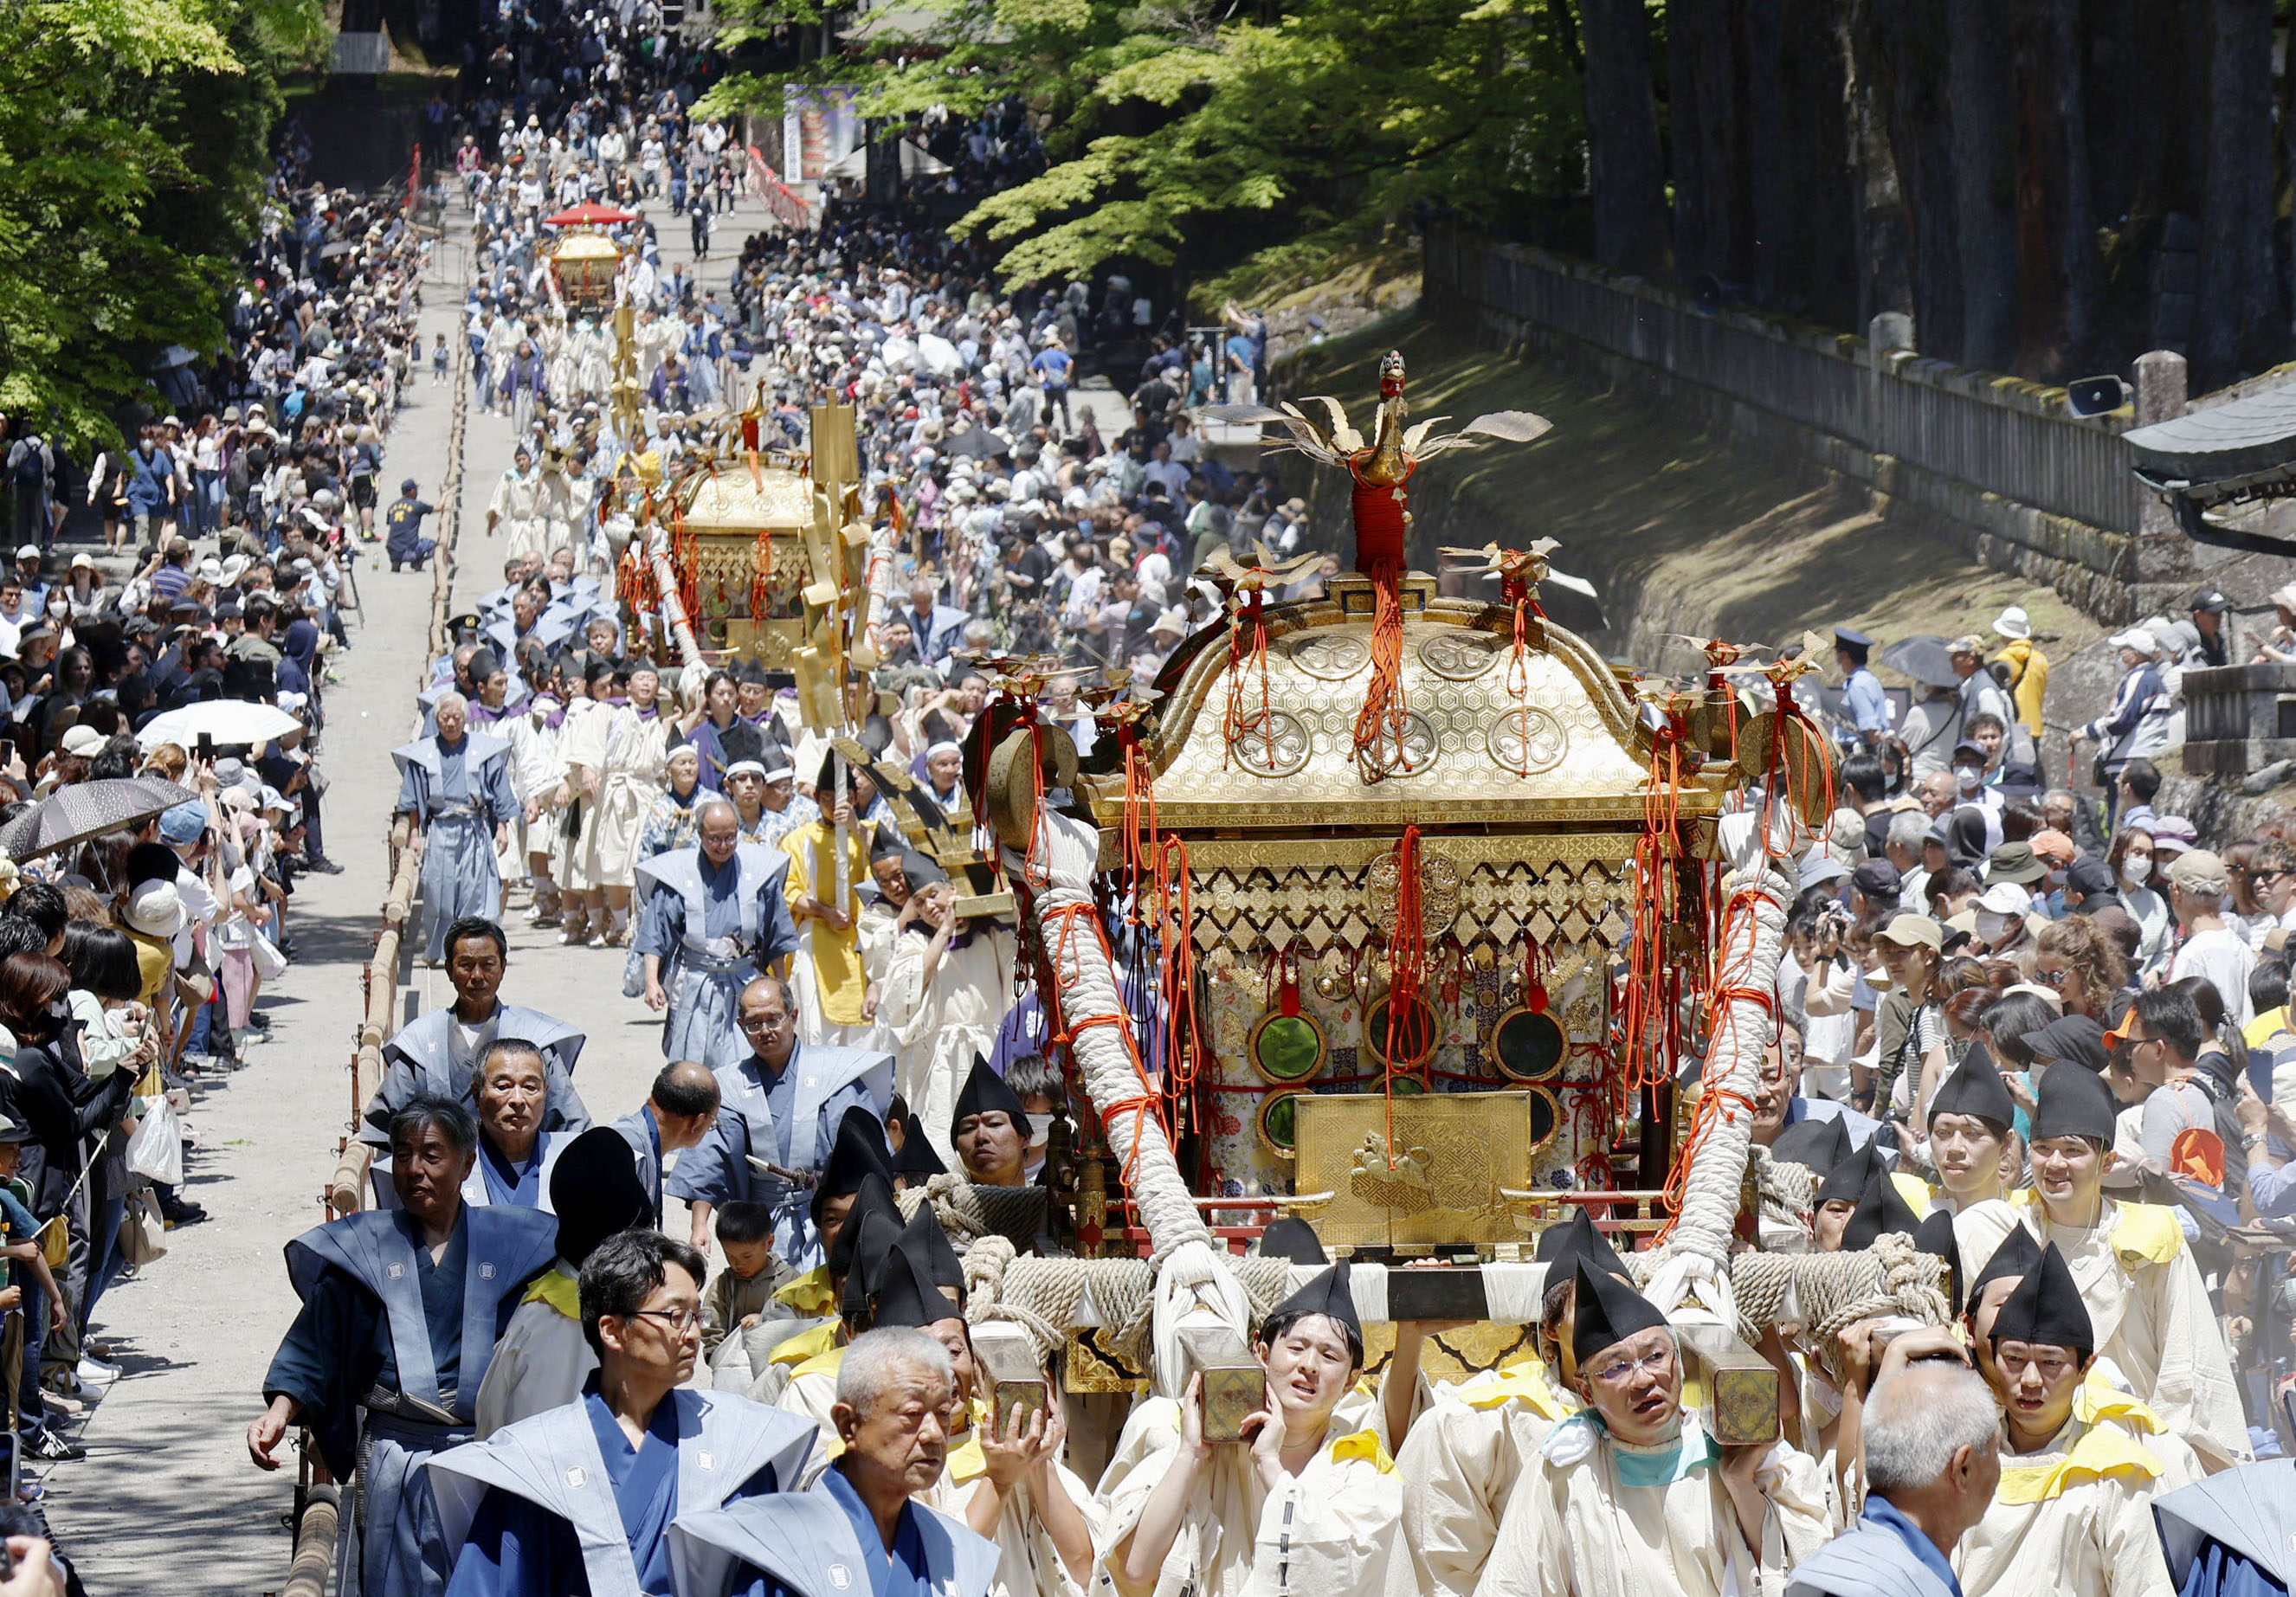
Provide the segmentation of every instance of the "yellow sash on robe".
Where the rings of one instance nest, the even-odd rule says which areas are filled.
[[[831,1347],[797,1364],[791,1379],[808,1374],[821,1374],[834,1378],[840,1370],[842,1358],[846,1350],[843,1347]],[[775,1362],[780,1362],[780,1348],[771,1356]]]
[[[826,1265],[819,1265],[801,1274],[775,1291],[773,1296],[775,1300],[807,1316],[832,1315],[836,1310],[836,1299],[829,1286],[829,1276]]]
[[[818,920],[801,922],[809,944],[824,1020],[832,1025],[851,1026],[865,1024],[864,1009],[867,980],[860,958],[858,882],[868,878],[869,864],[860,829],[855,827],[847,837],[850,865],[847,902],[839,907],[849,923],[840,931]],[[827,905],[835,895],[834,828],[824,821],[802,826],[782,841],[792,862],[786,879],[785,893],[793,914],[802,900],[810,896]]]
[[[2146,1478],[2159,1478],[2166,1470],[2161,1461],[2133,1437],[2110,1425],[2087,1428],[2072,1446],[2052,1464],[2002,1468],[1996,1499],[2006,1504],[2021,1505],[2055,1498],[2070,1487],[2117,1472],[2143,1475]]]
[[[1334,1463],[1357,1459],[1372,1462],[1382,1474],[1393,1473],[1396,1465],[1381,1443],[1376,1430],[1366,1429],[1336,1439],[1330,1444],[1327,1454]]]
[[[2111,1235],[2111,1244],[2116,1255],[2158,1264],[2173,1259],[2184,1248],[2183,1231],[2174,1210],[2167,1207],[2112,1199],[2117,1210]],[[2035,1189],[2026,1188],[2011,1192],[2008,1200],[2016,1208],[2034,1210],[2046,1227],[2047,1216]]]
[[[521,1298],[521,1304],[539,1301],[546,1303],[570,1319],[580,1320],[578,1279],[554,1267],[531,1282]]]
[[[1542,1360],[1528,1357],[1501,1367],[1495,1380],[1460,1387],[1452,1394],[1469,1407],[1481,1412],[1513,1401],[1521,1401],[1548,1420],[1561,1420],[1575,1411],[1574,1406],[1564,1402],[1548,1381]]]
[[[803,1366],[816,1357],[836,1350],[837,1323],[831,1322],[783,1339],[769,1354],[769,1364]]]

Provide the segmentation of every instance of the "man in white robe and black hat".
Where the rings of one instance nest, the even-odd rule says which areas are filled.
[[[2005,1426],[2000,1476],[1991,1503],[1955,1552],[1953,1562],[1965,1597],[2017,1597],[2040,1591],[2077,1592],[2099,1597],[2171,1597],[2172,1588],[2151,1506],[2157,1495],[2200,1478],[2200,1460],[2145,1405],[2104,1378],[2095,1347],[2095,1327],[2073,1274],[2053,1242],[2021,1275],[1993,1274],[1971,1306],[1980,1368],[1997,1393]]]
[[[1657,1591],[1705,1597],[1764,1591],[1831,1536],[1823,1483],[1815,1462],[1785,1444],[1726,1449],[1715,1442],[1682,1403],[1683,1365],[1674,1332],[1659,1309],[1623,1281],[1579,1260],[1570,1334],[1583,1412],[1554,1428],[1511,1502],[1479,1590],[1488,1597],[1623,1597]]]
[[[1316,1276],[1270,1314],[1261,1326],[1256,1349],[1266,1369],[1267,1406],[1244,1425],[1251,1434],[1236,1443],[1211,1443],[1203,1436],[1201,1375],[1193,1375],[1179,1398],[1150,1397],[1133,1410],[1099,1486],[1103,1566],[1120,1597],[1234,1597],[1302,1593],[1321,1597],[1373,1597],[1388,1590],[1394,1563],[1406,1560],[1400,1534],[1401,1487],[1375,1429],[1341,1433],[1333,1419],[1363,1370],[1362,1332],[1344,1260]]]
[[[553,1266],[530,1282],[496,1347],[478,1396],[475,1433],[481,1441],[506,1425],[576,1400],[598,1363],[583,1332],[578,1294],[579,1270],[591,1253],[607,1239],[628,1228],[653,1226],[653,1210],[627,1142],[611,1127],[593,1127],[572,1139],[554,1163],[549,1180],[551,1208],[557,1224],[557,1255]]]
[[[2176,1435],[2185,1437],[2214,1468],[2249,1461],[2246,1423],[2226,1337],[2174,1210],[2104,1196],[2103,1181],[2112,1159],[2119,1104],[2099,1074],[2061,1060],[2044,1075],[2032,1118],[2030,1158],[2034,1183],[2022,1214],[2038,1240],[2056,1246],[2078,1286],[2094,1327],[2094,1351],[2112,1364],[2131,1392]]]

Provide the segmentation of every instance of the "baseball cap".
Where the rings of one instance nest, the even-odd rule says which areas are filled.
[[[208,814],[202,803],[188,799],[163,812],[160,817],[160,831],[162,839],[170,845],[182,846],[196,842],[205,831]]]
[[[2072,861],[2066,870],[2065,886],[2068,891],[2084,896],[2112,893],[2115,889],[2112,872],[2101,857],[2091,856],[2085,856]]]
[[[418,491],[418,480],[413,478],[408,478],[402,482],[401,488],[402,494],[411,496]]]
[[[2221,896],[2229,890],[2229,872],[2221,856],[2212,851],[2194,848],[2180,854],[2167,868],[2167,875],[2171,884],[2193,893]]]
[[[75,725],[64,733],[60,744],[62,754],[81,758],[92,758],[104,748],[107,740],[92,726]]]
[[[1986,648],[1982,637],[1975,634],[1965,634],[1955,639],[1950,646],[1950,652],[1957,654],[1965,653],[1981,655]]]
[[[20,562],[28,560],[37,561],[42,558],[42,552],[37,545],[26,544],[18,547],[15,553],[15,560]]]
[[[2050,827],[2035,833],[2030,840],[2033,853],[2052,864],[2062,866],[2069,864],[2075,856],[2078,849],[2068,833]]]
[[[1851,873],[1851,880],[1859,891],[1870,897],[1896,897],[1903,887],[1900,873],[1890,861],[1875,858],[1861,864]]]
[[[1943,933],[1938,923],[1927,916],[1906,912],[1894,917],[1875,936],[1875,940],[1906,947],[1920,946],[1935,951],[1942,951]]]
[[[2152,633],[2144,627],[2132,627],[2113,635],[2108,640],[2109,646],[2115,650],[2133,650],[2149,657],[2157,653],[2159,645]]]
[[[2232,609],[2232,602],[2221,590],[2212,587],[2202,588],[2194,596],[2187,608],[2193,611],[2222,612]]]
[[[2030,913],[2033,905],[2031,896],[2024,888],[2013,881],[2000,881],[1988,888],[1977,902],[1980,908],[1999,914],[2021,916]]]

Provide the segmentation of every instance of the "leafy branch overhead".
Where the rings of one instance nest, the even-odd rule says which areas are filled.
[[[11,0],[0,5],[0,413],[23,416],[70,444],[115,440],[120,407],[149,400],[149,361],[168,343],[210,352],[224,345],[223,313],[236,287],[236,266],[222,250],[256,226],[283,73],[322,60],[328,37],[319,0]]]
[[[971,117],[1014,94],[1048,119],[1049,170],[981,202],[957,227],[996,246],[1008,283],[1062,282],[1123,260],[1177,266],[1198,279],[1314,235],[1361,230],[1432,201],[1473,222],[1496,219],[1527,195],[1575,193],[1584,182],[1584,102],[1571,5],[1501,0],[1280,0],[1123,4],[1109,0],[926,0],[906,37],[866,39],[858,53],[813,65],[810,80],[857,88],[865,115],[903,120],[939,105]],[[785,76],[732,79],[712,99],[725,108],[778,109]],[[750,21],[787,13],[763,0],[735,0]]]

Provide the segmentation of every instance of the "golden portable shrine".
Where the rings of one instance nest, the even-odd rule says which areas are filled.
[[[1272,598],[1296,574],[1264,550],[1225,551],[1206,570],[1227,598],[1223,617],[1183,642],[1152,686],[1115,676],[1082,694],[1101,730],[1087,758],[1037,710],[1059,659],[992,658],[996,691],[966,741],[968,807],[931,839],[943,860],[1003,869],[990,903],[1011,905],[1044,1050],[1070,1074],[1079,1123],[1054,1120],[1046,1185],[1007,1192],[938,1175],[912,1194],[972,1249],[975,1319],[1021,1323],[1077,1391],[1128,1389],[1182,1372],[1151,1365],[1150,1305],[1163,1304],[1192,1368],[1233,1355],[1241,1303],[1282,1285],[1283,1261],[1237,1256],[1277,1213],[1306,1218],[1327,1249],[1351,1254],[1375,1359],[1398,1317],[1478,1322],[1429,1354],[1431,1365],[1488,1367],[1521,1351],[1538,1315],[1536,1237],[1577,1205],[1636,1239],[1662,1307],[1700,1327],[1699,1380],[1738,1405],[1729,1435],[1775,1434],[1775,1374],[1737,1339],[1756,1327],[1734,1305],[1874,1301],[1930,1313],[1937,1270],[1894,1253],[1809,1259],[1733,1253],[1761,1203],[1751,1124],[1798,842],[1831,808],[1824,742],[1792,701],[1808,659],[1750,663],[1717,643],[1706,682],[1685,691],[1615,670],[1540,608],[1549,545],[1445,552],[1488,595],[1449,598],[1405,564],[1409,482],[1425,459],[1483,438],[1527,443],[1546,430],[1539,417],[1503,412],[1443,436],[1407,421],[1401,357],[1390,356],[1368,438],[1328,400],[1320,422],[1297,408],[1228,407],[1217,419],[1267,423],[1352,479],[1359,571],[1296,603]],[[791,625],[805,716],[850,760],[902,524],[898,501],[871,527],[844,485],[850,413],[815,412],[816,455],[794,469],[809,502],[795,614],[734,613],[740,581],[711,579],[711,555],[761,578],[783,550],[755,453],[693,466],[656,499],[657,533],[714,643],[758,645],[736,627]],[[1677,1068],[1702,1061],[1695,1093],[1677,1094]],[[1226,1350],[1185,1352],[1193,1325]],[[874,761],[890,792],[907,777]]]
[[[810,449],[771,447],[761,397],[668,472],[639,470],[618,483],[606,513],[620,511],[633,523],[618,563],[618,595],[639,616],[660,616],[690,663],[751,662],[795,682],[800,720],[840,756],[840,782],[854,769],[866,770],[890,801],[905,838],[951,875],[962,914],[1010,919],[1013,905],[994,852],[976,832],[968,804],[951,814],[928,800],[906,766],[869,751],[856,735],[869,708],[865,672],[877,663],[873,630],[889,609],[897,527],[873,531],[862,513],[858,443],[852,407],[822,405],[810,412]]]

